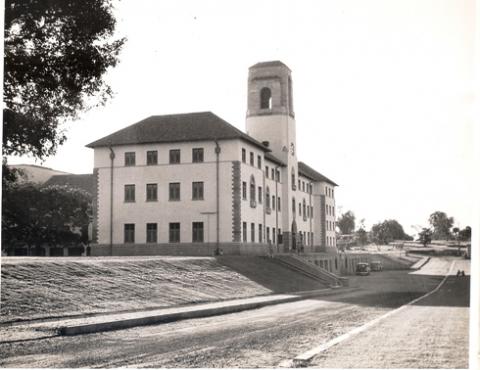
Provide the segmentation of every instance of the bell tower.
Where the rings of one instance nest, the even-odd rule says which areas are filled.
[[[246,133],[261,142],[268,141],[273,154],[283,160],[287,160],[287,152],[296,151],[296,136],[293,101],[291,71],[285,64],[279,61],[271,61],[258,63],[249,68],[248,87],[248,96],[246,126]]]
[[[249,68],[248,85],[248,98],[246,120],[246,133],[260,142],[268,141],[273,155],[284,162],[286,167],[281,170],[282,194],[282,199],[284,206],[282,213],[282,230],[284,230],[284,242],[287,246],[291,246],[296,230],[295,214],[292,210],[291,203],[299,203],[295,199],[298,171],[296,139],[296,126],[294,114],[291,71],[285,64],[279,61],[269,61],[255,64]]]

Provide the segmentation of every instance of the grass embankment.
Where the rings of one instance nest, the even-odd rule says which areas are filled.
[[[318,289],[323,287],[316,282],[261,258],[256,257],[234,262],[235,258],[225,265],[214,258],[206,257],[174,257],[48,258],[2,258],[1,275],[1,307],[0,323],[37,319],[156,308],[255,296],[284,291]]]

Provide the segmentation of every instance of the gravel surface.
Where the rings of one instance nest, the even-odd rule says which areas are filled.
[[[332,368],[468,368],[469,328],[469,277],[449,277],[445,284],[438,292],[403,310],[389,319],[381,322],[373,328],[340,344],[316,356],[310,364],[311,367]]]
[[[318,344],[326,342],[423,294],[437,285],[442,277],[432,276],[412,275],[405,271],[385,271],[365,277],[352,277],[350,284],[359,288],[356,292],[329,297],[322,297],[232,314],[160,325],[134,328],[125,330],[72,337],[57,337],[25,342],[0,344],[0,366],[7,367],[118,367],[123,366],[150,367],[275,367],[281,362],[292,358]]]

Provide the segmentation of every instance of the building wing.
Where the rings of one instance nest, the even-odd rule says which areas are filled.
[[[318,182],[326,182],[334,186],[338,186],[338,184],[337,184],[325,176],[321,174],[301,161],[299,161],[298,164],[298,168],[299,174],[311,179],[312,180]]]

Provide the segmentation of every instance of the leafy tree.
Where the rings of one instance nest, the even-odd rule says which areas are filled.
[[[419,236],[418,241],[422,243],[424,247],[428,246],[426,245],[432,242],[432,230],[429,228],[423,228],[421,232],[420,232],[418,236]]]
[[[341,215],[337,221],[337,225],[342,235],[351,234],[355,229],[355,216],[353,212],[349,211]]]
[[[446,213],[438,211],[432,213],[429,218],[429,222],[433,229],[432,240],[447,240],[451,239],[452,235],[450,231],[453,225],[454,221],[453,217],[448,217]]]
[[[39,159],[54,154],[58,146],[64,142],[66,137],[60,126],[62,121],[69,118],[75,118],[78,112],[88,108],[88,100],[93,97],[103,105],[113,92],[102,78],[108,68],[117,65],[117,58],[125,39],[111,41],[116,23],[112,13],[112,0],[7,0],[5,4],[4,57],[3,155],[21,155],[28,154]]]
[[[368,242],[368,235],[364,228],[359,228],[356,232],[355,234],[357,243],[362,246],[366,245]]]
[[[395,220],[386,220],[372,226],[371,233],[371,237],[374,242],[378,244],[387,244],[395,240],[411,240],[412,238],[404,232],[402,225]]]
[[[2,249],[26,245],[29,249],[33,247],[40,248],[42,244],[55,245],[65,245],[82,241],[81,229],[88,226],[91,202],[91,195],[83,190],[64,186],[51,186],[42,188],[32,183],[21,184],[8,187],[2,197]]]
[[[470,226],[466,226],[465,229],[459,231],[458,238],[459,236],[459,240],[464,241],[470,241],[471,239],[471,228]]]

